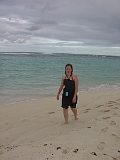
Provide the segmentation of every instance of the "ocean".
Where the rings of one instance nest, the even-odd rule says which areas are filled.
[[[67,63],[71,63],[73,66],[73,73],[77,75],[79,80],[79,90],[78,94],[82,92],[87,92],[116,90],[120,89],[120,56],[108,56],[96,55],[68,54],[60,53],[48,54],[28,52],[24,53],[0,53],[0,105],[3,104],[15,103],[15,102],[27,100],[32,99],[36,99],[56,96],[61,82],[62,75],[64,75],[64,68]]]

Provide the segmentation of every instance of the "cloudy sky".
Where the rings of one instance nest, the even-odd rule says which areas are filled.
[[[120,48],[120,0],[0,0],[0,51],[42,51],[43,49],[56,48],[58,47],[63,49],[67,47],[75,48],[90,47],[105,47]]]

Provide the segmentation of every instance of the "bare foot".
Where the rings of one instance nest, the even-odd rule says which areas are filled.
[[[62,125],[67,124],[70,122],[65,122],[63,123],[62,124]]]
[[[75,120],[76,120],[80,119],[76,117]]]

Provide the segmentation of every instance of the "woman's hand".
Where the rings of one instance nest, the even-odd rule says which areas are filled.
[[[59,100],[59,93],[57,96],[57,100]]]
[[[76,101],[76,96],[74,96],[72,100],[73,103],[77,102]]]

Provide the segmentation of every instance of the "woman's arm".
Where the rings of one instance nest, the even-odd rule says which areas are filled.
[[[78,78],[79,77],[75,76],[75,97],[77,95],[78,89]]]
[[[76,102],[76,98],[78,90],[78,78],[75,74],[74,76],[75,80],[75,90],[73,100],[74,104]]]
[[[59,100],[59,96],[63,88],[64,84],[64,76],[62,76],[61,84],[59,88],[59,90],[57,96],[57,100]]]

